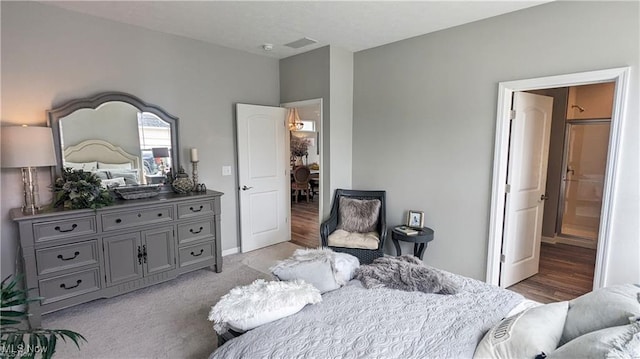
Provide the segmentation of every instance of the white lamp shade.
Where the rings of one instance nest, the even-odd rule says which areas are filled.
[[[4,168],[12,168],[35,167],[56,166],[56,162],[52,131],[50,127],[26,126],[11,126],[0,128],[1,136],[1,166]]]

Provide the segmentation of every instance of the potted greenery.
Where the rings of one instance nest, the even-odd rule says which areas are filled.
[[[308,147],[310,143],[308,139],[291,135],[290,147],[291,155],[296,158],[296,165],[302,165],[302,157],[308,155]]]
[[[82,170],[74,170],[70,168],[64,168],[60,177],[56,179],[53,185],[54,197],[54,207],[58,207],[62,206],[68,209],[80,209],[89,208],[96,209],[113,204],[113,198],[107,189],[101,187],[101,181],[99,177],[91,172],[86,172]]]
[[[66,342],[67,338],[72,340],[79,349],[81,341],[87,341],[82,335],[74,331],[59,329],[45,329],[41,328],[29,329],[21,329],[28,327],[26,321],[29,315],[24,309],[31,302],[42,300],[44,298],[28,298],[28,289],[19,289],[20,275],[6,277],[1,283],[0,324],[0,358],[35,358],[39,353],[41,358],[48,359],[54,355],[58,338]]]

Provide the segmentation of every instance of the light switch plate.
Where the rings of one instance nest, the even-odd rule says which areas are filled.
[[[222,169],[222,175],[225,176],[230,176],[232,174],[231,171],[231,166],[223,166]]]

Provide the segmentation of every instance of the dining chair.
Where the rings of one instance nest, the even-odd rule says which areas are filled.
[[[310,171],[308,167],[304,166],[298,166],[293,171],[293,181],[291,184],[291,189],[294,195],[296,204],[298,201],[298,195],[306,194],[307,203],[308,201],[309,203],[311,187],[309,182],[310,176]]]

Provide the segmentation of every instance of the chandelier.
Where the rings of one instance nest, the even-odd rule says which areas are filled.
[[[292,131],[298,131],[302,129],[304,125],[303,124],[300,119],[297,108],[294,107],[289,109],[288,116],[289,130]]]

